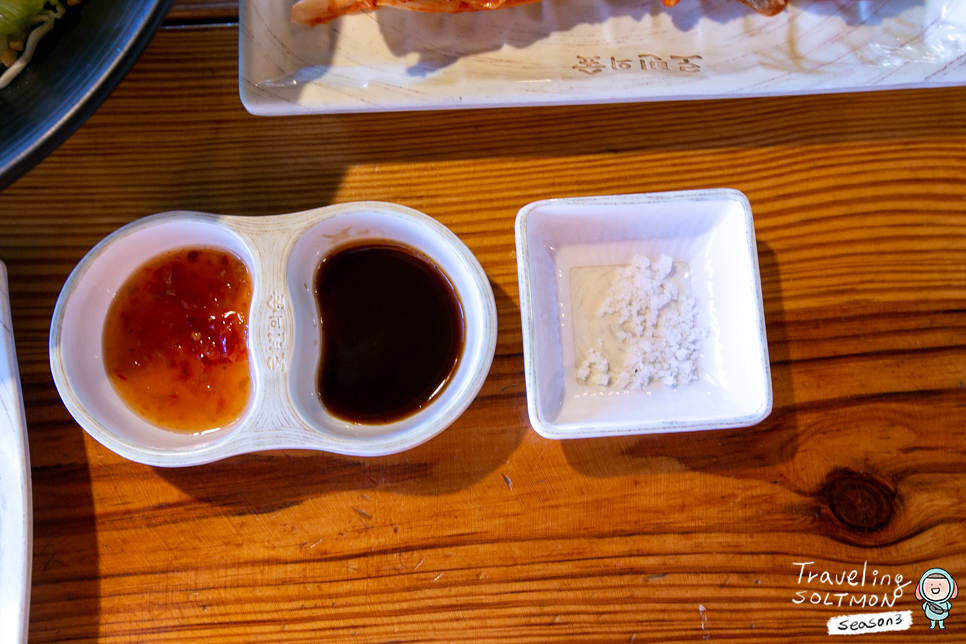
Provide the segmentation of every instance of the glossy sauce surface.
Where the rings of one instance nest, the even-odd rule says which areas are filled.
[[[223,250],[198,248],[178,250],[155,258],[138,268],[117,292],[106,319],[103,342],[105,366],[111,382],[123,400],[148,421],[169,429],[190,432],[201,432],[222,427],[234,420],[244,411],[250,395],[251,383],[247,345],[248,333],[247,322],[252,298],[252,283],[246,266],[239,258]]]
[[[370,242],[336,250],[321,261],[316,278],[316,294],[321,318],[322,350],[318,386],[321,402],[330,413],[345,420],[362,423],[388,423],[416,413],[443,391],[456,369],[463,347],[464,323],[461,305],[454,289],[446,275],[428,259],[414,250],[395,242]]]

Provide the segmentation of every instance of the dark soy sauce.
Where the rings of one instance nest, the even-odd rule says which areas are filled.
[[[414,414],[442,392],[456,370],[464,342],[464,321],[461,306],[454,288],[444,273],[428,259],[409,247],[394,242],[370,241],[336,250],[321,262],[316,278],[316,294],[321,319],[322,349],[318,388],[322,403],[330,413],[344,420],[363,423],[388,423]]]

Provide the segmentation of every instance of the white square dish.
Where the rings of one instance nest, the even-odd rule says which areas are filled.
[[[295,0],[240,0],[239,87],[242,102],[250,113],[262,115],[582,104],[820,93],[966,84],[966,0],[794,0],[779,16],[762,16],[736,0],[683,0],[673,8],[664,8],[658,0],[552,0],[498,10],[448,14],[429,14],[389,8],[348,15],[316,28],[290,22],[289,11]]]
[[[750,426],[766,418],[772,407],[772,388],[753,220],[747,198],[737,190],[710,190],[549,200],[530,204],[519,210],[515,227],[528,408],[532,427],[542,436],[555,439],[595,437]],[[653,382],[641,390],[609,384],[605,386],[579,383],[576,372],[580,365],[575,330],[587,316],[595,317],[607,291],[578,285],[576,296],[572,277],[591,267],[623,267],[637,254],[655,261],[664,254],[673,259],[683,293],[689,293],[696,305],[695,327],[701,334],[696,353],[697,381],[671,386]]]

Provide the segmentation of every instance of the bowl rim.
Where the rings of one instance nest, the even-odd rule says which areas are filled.
[[[691,190],[547,199],[529,203],[519,210],[514,225],[523,345],[524,371],[528,412],[532,428],[542,437],[553,440],[638,435],[746,427],[757,424],[769,416],[773,408],[773,387],[765,324],[760,272],[753,218],[749,199],[741,191],[729,188]],[[614,428],[597,428],[591,422],[578,428],[563,428],[540,414],[536,367],[536,348],[534,320],[534,304],[531,282],[530,248],[527,236],[528,216],[539,208],[558,206],[621,206],[684,202],[695,201],[733,201],[742,206],[753,273],[757,308],[756,312],[757,334],[760,340],[760,359],[764,377],[765,389],[761,406],[751,414],[718,420],[690,421],[670,421],[646,427]]]

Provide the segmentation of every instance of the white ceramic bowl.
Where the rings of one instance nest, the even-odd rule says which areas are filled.
[[[184,466],[206,463],[237,454],[271,449],[308,448],[355,456],[375,456],[403,451],[428,440],[450,425],[473,401],[487,375],[495,350],[497,325],[495,301],[487,277],[469,249],[445,226],[415,210],[388,203],[365,202],[337,205],[299,213],[266,217],[238,217],[186,212],[164,213],[138,220],[107,237],[90,251],[69,276],[55,307],[50,336],[51,368],[58,391],[75,420],[95,439],[128,459],[155,466]],[[240,418],[220,430],[203,434],[180,433],[159,428],[133,412],[118,396],[107,378],[101,354],[104,320],[116,291],[139,265],[164,252],[193,245],[230,250],[244,260],[253,278],[252,307],[249,316],[249,356],[254,384],[248,407]],[[316,389],[321,346],[317,307],[311,287],[322,255],[349,240],[390,239],[409,245],[433,260],[450,279],[462,304],[465,324],[464,348],[454,378],[434,401],[412,416],[388,424],[366,425],[347,422],[330,415],[320,403]]]
[[[772,409],[772,387],[753,222],[748,198],[736,190],[710,190],[549,200],[529,204],[519,211],[515,226],[527,396],[531,424],[541,436],[557,439],[622,435],[749,426],[764,420]],[[584,357],[577,345],[586,344],[574,327],[584,328],[588,309],[592,318],[602,302],[607,287],[588,289],[571,280],[590,267],[615,267],[629,264],[636,253],[654,260],[665,254],[687,270],[681,286],[694,298],[698,312],[694,324],[705,336],[698,344],[697,381],[671,387],[653,383],[641,390],[583,384],[577,381],[576,370]]]

